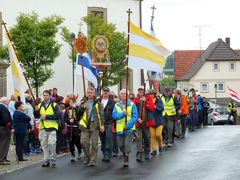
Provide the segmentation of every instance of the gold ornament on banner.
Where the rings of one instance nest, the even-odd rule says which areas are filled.
[[[78,53],[82,54],[87,52],[88,51],[87,44],[87,38],[83,35],[80,33],[79,32],[78,36],[74,41],[74,49],[76,53]]]
[[[100,63],[104,63],[106,62],[109,63],[109,53],[108,49],[109,47],[109,43],[107,39],[104,35],[97,35],[93,40],[92,46],[93,50],[92,51],[92,57],[94,61],[95,62]],[[105,62],[101,62],[104,60]]]

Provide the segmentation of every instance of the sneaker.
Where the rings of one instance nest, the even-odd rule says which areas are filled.
[[[42,165],[42,167],[50,167],[50,163],[47,159],[47,161],[44,161]]]
[[[159,153],[163,152],[163,148],[161,147],[159,147]]]
[[[27,161],[29,160],[24,158],[22,159],[18,159],[18,161]]]
[[[156,150],[152,151],[151,154],[152,156],[157,155],[157,154]]]
[[[6,161],[2,161],[1,160],[0,165],[10,165],[10,162]]]
[[[86,165],[89,167],[95,167],[96,165],[96,163],[94,162],[90,162]]]
[[[145,160],[149,160],[150,158],[149,152],[148,154],[145,154],[144,157]]]
[[[56,160],[55,159],[51,159],[51,167],[56,167]]]
[[[142,156],[141,152],[138,152],[136,156],[136,161],[141,162],[142,160]]]
[[[172,147],[173,146],[172,143],[168,143],[167,147]]]
[[[74,162],[75,162],[75,156],[73,155],[71,155],[71,160],[69,161]]]
[[[112,157],[117,157],[119,155],[116,153],[112,153]]]
[[[127,155],[125,155],[123,159],[123,167],[128,167],[129,165],[129,156]]]

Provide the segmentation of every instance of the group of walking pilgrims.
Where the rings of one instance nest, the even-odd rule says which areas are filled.
[[[87,90],[86,97],[77,103],[77,96],[68,97],[67,104],[65,103],[66,108],[60,104],[56,102],[49,90],[43,91],[43,101],[34,107],[35,117],[39,119],[39,132],[38,136],[44,156],[42,167],[52,167],[56,166],[56,155],[57,133],[60,126],[59,119],[63,120],[66,127],[70,153],[70,160],[73,164],[77,159],[83,159],[86,166],[96,166],[99,143],[99,138],[101,141],[101,150],[103,154],[102,161],[107,163],[113,158],[118,156],[119,149],[123,156],[123,167],[129,167],[129,158],[133,144],[136,143],[136,162],[144,162],[157,155],[162,153],[164,147],[171,148],[174,142],[174,137],[185,138],[186,124],[188,118],[189,130],[193,131],[196,126],[201,127],[207,127],[206,113],[200,114],[198,123],[195,122],[193,113],[203,112],[202,109],[198,109],[198,98],[188,98],[183,94],[179,88],[173,91],[168,88],[166,88],[161,96],[158,92],[152,89],[147,91],[142,87],[138,87],[138,92],[136,96],[130,96],[126,89],[121,89],[118,97],[107,87],[102,88],[102,98],[96,98],[95,89],[90,86]],[[13,115],[13,127],[17,138],[17,129],[18,124],[16,119],[25,119],[25,123],[31,121],[31,118],[21,115],[23,110],[22,103],[18,101],[15,103],[16,111]],[[18,146],[17,156],[22,160],[21,147]],[[209,104],[206,104],[206,108],[209,108]],[[208,102],[204,99],[203,102]]]

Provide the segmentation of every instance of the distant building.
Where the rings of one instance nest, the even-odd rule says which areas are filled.
[[[186,92],[193,88],[199,92],[202,95],[219,104],[226,104],[230,98],[229,92],[227,86],[239,92],[240,76],[240,55],[238,54],[238,50],[233,50],[230,46],[230,38],[226,38],[226,43],[221,38],[210,44],[208,48],[204,51],[193,50],[179,51],[175,51],[174,58],[174,78],[177,83],[177,87],[181,88]]]

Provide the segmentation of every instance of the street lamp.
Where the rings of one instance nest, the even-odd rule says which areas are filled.
[[[72,54],[72,76],[73,80],[72,78],[73,86],[73,95],[74,93],[74,88],[75,84],[74,79],[75,81],[74,70],[74,60],[75,62],[74,57],[74,43],[75,35],[76,34],[72,33],[70,35],[71,40]]]
[[[216,103],[217,105],[217,84],[214,85],[215,93],[215,97]]]

